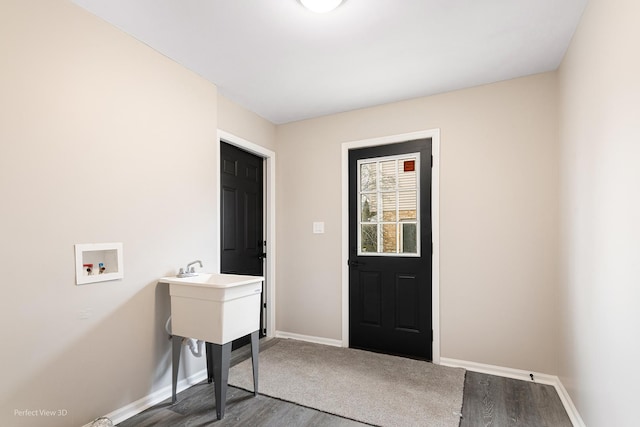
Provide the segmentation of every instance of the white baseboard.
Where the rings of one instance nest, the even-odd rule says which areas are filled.
[[[522,370],[478,363],[455,359],[441,357],[440,362],[441,365],[453,367],[460,367],[471,371],[521,380],[532,381],[531,375],[533,375],[533,381],[539,383],[554,386],[563,405],[574,427],[585,427],[584,422],[579,414],[563,384],[557,376]]]
[[[586,426],[573,402],[570,396],[562,383],[558,377],[557,385],[555,383],[555,387],[562,402],[572,422],[575,427],[586,427]]]
[[[292,339],[319,344],[329,345],[336,347],[342,347],[342,341],[333,339],[311,336],[281,331],[276,331],[275,336],[277,338],[283,338]]]
[[[526,381],[531,381],[531,374],[533,375],[535,383],[536,382],[549,385],[555,385],[559,381],[558,377],[546,374],[535,372],[497,366],[461,360],[441,357],[440,365],[455,367],[461,367],[471,371],[478,372]]]
[[[117,410],[103,416],[108,418],[116,425],[167,399],[171,397],[172,391],[171,384]],[[187,378],[180,380],[177,386],[177,392],[180,392],[206,379],[208,374],[205,368]],[[82,427],[90,427],[93,421],[92,421]]]

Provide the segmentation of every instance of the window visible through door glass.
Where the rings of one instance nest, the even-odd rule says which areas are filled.
[[[419,256],[419,203],[419,153],[358,160],[360,208],[358,214],[359,255],[384,255]]]

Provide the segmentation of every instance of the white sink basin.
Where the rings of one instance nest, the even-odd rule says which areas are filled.
[[[251,333],[259,329],[260,319],[260,296],[264,278],[260,276],[253,276],[226,274],[203,273],[196,276],[179,278],[174,276],[161,278],[159,282],[168,283],[170,287],[172,322],[172,334],[180,336],[198,339],[217,344],[223,344]]]

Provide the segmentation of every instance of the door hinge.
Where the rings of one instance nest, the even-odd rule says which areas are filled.
[[[431,166],[433,169],[434,160],[433,155],[431,155]]]
[[[433,336],[434,338],[433,328],[431,331],[431,341],[432,343],[434,339]]]
[[[263,308],[267,309],[265,308],[267,308],[267,304],[265,301],[263,304]]]

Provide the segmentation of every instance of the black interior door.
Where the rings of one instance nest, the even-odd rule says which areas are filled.
[[[432,255],[431,206],[431,138],[349,151],[349,343],[351,347],[432,360],[432,286],[431,281]]]
[[[265,248],[263,214],[263,159],[232,145],[221,141],[221,258],[221,272],[225,273],[264,276],[264,270]],[[264,336],[264,289],[263,289],[260,320],[260,334]],[[249,336],[235,341],[232,347],[236,348],[249,342]]]

